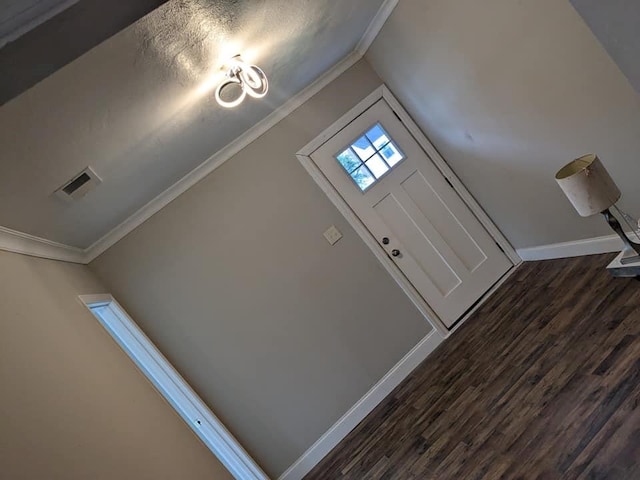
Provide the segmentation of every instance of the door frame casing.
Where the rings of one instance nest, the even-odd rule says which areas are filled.
[[[384,100],[398,117],[432,162],[503,251],[513,266],[501,280],[485,294],[484,298],[491,294],[514,270],[522,261],[512,246],[456,175],[426,136],[385,84],[375,90],[299,151],[295,155],[305,169],[358,234],[393,278],[422,314],[441,334],[447,336],[460,327],[479,305],[481,301],[458,321],[452,329],[448,329],[398,267],[390,258],[368,229],[312,159],[311,155],[353,121],[380,100]]]
[[[155,389],[200,439],[236,480],[270,480],[266,474],[218,418],[122,307],[111,294],[92,294],[78,296],[79,302],[85,306],[134,363],[143,375],[148,379]],[[107,307],[113,315],[112,321],[107,321],[92,310],[98,307]]]

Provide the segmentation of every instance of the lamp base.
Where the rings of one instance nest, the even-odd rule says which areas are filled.
[[[623,254],[619,262],[624,265],[640,261],[640,244],[635,243],[630,240],[619,222],[609,209],[605,209],[602,213],[613,230],[619,235],[622,240],[624,245]]]
[[[623,254],[621,258],[620,257],[620,262],[622,265],[626,265],[640,262],[640,255],[633,249],[627,248],[626,244],[623,250]]]

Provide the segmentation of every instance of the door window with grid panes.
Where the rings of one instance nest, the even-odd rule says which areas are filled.
[[[335,157],[340,164],[363,193],[372,186],[380,179],[388,173],[405,158],[403,154],[379,122],[372,127]]]

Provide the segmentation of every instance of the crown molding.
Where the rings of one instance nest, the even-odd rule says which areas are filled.
[[[269,115],[214,154],[193,170],[152,200],[87,248],[82,249],[57,243],[0,226],[0,250],[73,263],[87,264],[91,262],[179,196],[219,167],[302,105],[360,60],[364,55],[400,0],[385,0],[354,50],[315,81]]]
[[[6,33],[0,37],[0,49],[7,44],[16,40],[25,34],[77,3],[80,0],[65,0],[56,2],[52,7],[43,9],[43,5],[36,4],[29,7],[6,21],[4,29]],[[7,32],[6,25],[13,26],[15,27]]]
[[[88,263],[86,260],[86,251],[78,248],[69,246],[0,226],[0,250],[48,259],[83,264]]]
[[[93,244],[87,250],[87,263],[92,261],[168,204],[201,180],[281,121],[356,63],[363,56],[355,50],[314,82],[269,115],[213,155],[181,179],[148,203],[119,225]]]
[[[84,250],[54,242],[0,226],[0,250],[74,263],[88,264],[99,256],[171,202],[281,121],[356,63],[363,57],[359,52],[354,51],[310,85],[262,120],[213,155],[162,193],[157,196],[101,238]]]
[[[0,226],[0,249],[32,256],[83,264],[88,264],[171,202],[273,127],[360,60],[363,54],[354,51],[346,57],[314,82],[269,115],[213,155],[162,193],[157,196],[101,238],[84,250],[30,235]]]
[[[390,16],[400,0],[385,0],[372,21],[369,25],[363,36],[357,45],[355,51],[359,53],[362,57],[366,53]]]

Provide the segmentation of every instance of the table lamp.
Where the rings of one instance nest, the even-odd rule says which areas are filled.
[[[610,210],[621,197],[621,192],[597,156],[593,154],[588,154],[571,162],[558,171],[555,178],[567,197],[581,216],[586,217],[601,213],[614,231],[618,234],[624,243],[623,254],[621,260],[622,265],[640,261],[640,244],[635,243],[629,239],[620,223]]]

